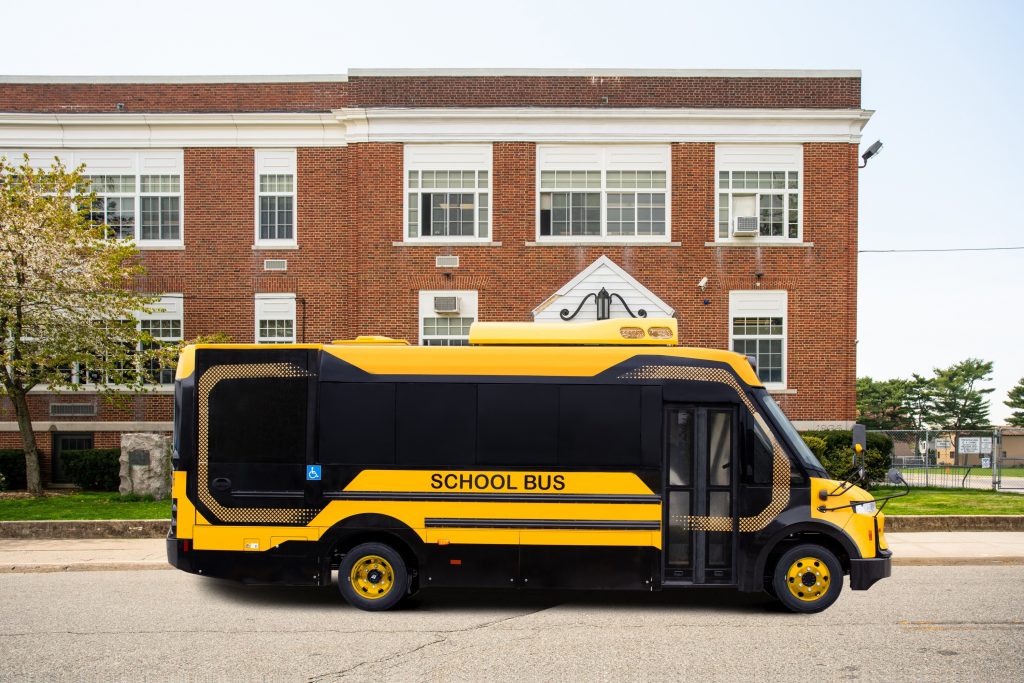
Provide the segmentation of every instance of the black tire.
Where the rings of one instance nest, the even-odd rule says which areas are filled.
[[[409,577],[406,564],[401,555],[388,545],[381,543],[364,543],[353,548],[345,554],[339,567],[338,580],[339,589],[343,597],[353,606],[368,611],[382,611],[394,607],[406,596],[409,584]],[[358,566],[357,577],[353,582],[354,570]]]
[[[843,574],[842,567],[837,557],[827,548],[812,544],[804,544],[793,547],[782,554],[775,566],[772,578],[772,586],[776,598],[790,611],[801,613],[813,613],[822,611],[832,605],[839,597],[843,584]]]

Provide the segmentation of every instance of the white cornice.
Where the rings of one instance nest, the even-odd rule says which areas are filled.
[[[651,77],[692,78],[697,77],[720,78],[861,78],[861,72],[857,70],[791,69],[599,69],[518,68],[416,69],[349,69],[348,76],[352,78],[366,77],[611,77]]]
[[[345,144],[344,131],[331,114],[299,113],[208,114],[44,114],[0,113],[0,147],[33,148],[169,148],[192,147],[292,147],[341,146]]]
[[[477,142],[500,141],[568,142],[834,142],[857,143],[873,111],[860,109],[715,109],[503,108],[346,108],[333,112],[344,127],[347,142]]]
[[[0,75],[0,83],[23,84],[224,84],[247,83],[301,83],[346,82],[348,78],[346,74],[303,74],[301,75],[161,75],[139,76],[118,75],[104,76],[73,75],[67,76],[32,75]]]

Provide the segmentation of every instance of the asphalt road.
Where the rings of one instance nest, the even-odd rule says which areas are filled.
[[[296,589],[247,587],[172,571],[90,572],[0,575],[0,680],[134,681],[187,680],[375,681],[436,680],[796,680],[1018,680],[1024,667],[1024,566],[1001,567],[897,567],[892,578],[863,593],[845,590],[838,603],[821,615],[803,616],[780,612],[766,598],[713,589],[666,594],[555,594],[539,592],[422,592],[406,610],[380,614],[365,613],[344,605],[334,588]]]

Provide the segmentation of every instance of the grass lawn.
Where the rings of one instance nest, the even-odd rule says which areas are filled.
[[[1024,494],[998,492],[985,490],[929,488],[912,488],[909,495],[891,500],[886,505],[883,511],[885,515],[1024,515]],[[872,488],[871,495],[884,496],[896,491],[886,487]]]
[[[963,476],[970,470],[970,476],[982,476],[991,477],[991,468],[974,467],[974,468],[946,466],[936,466],[936,467],[927,468],[928,473],[951,473]],[[1003,477],[1024,477],[1024,468],[1014,467],[1010,468],[1001,468],[999,471]],[[917,467],[909,467],[901,469],[904,474],[911,473],[923,476],[926,471],[925,468]]]
[[[115,492],[75,492],[71,493],[49,493],[43,498],[34,498],[18,493],[0,494],[0,520],[88,520],[111,519],[170,519],[170,500],[157,501],[121,496]]]

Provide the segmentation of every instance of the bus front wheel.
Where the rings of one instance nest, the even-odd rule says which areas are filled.
[[[835,602],[841,592],[843,581],[842,567],[837,557],[828,549],[818,545],[804,544],[793,547],[781,555],[775,567],[771,584],[776,598],[788,609],[794,612],[811,613],[822,611]]]
[[[374,611],[387,610],[400,602],[405,595],[408,584],[408,572],[405,562],[399,553],[389,546],[381,543],[362,543],[346,553],[339,567],[338,582],[341,595],[352,605],[363,610]]]

